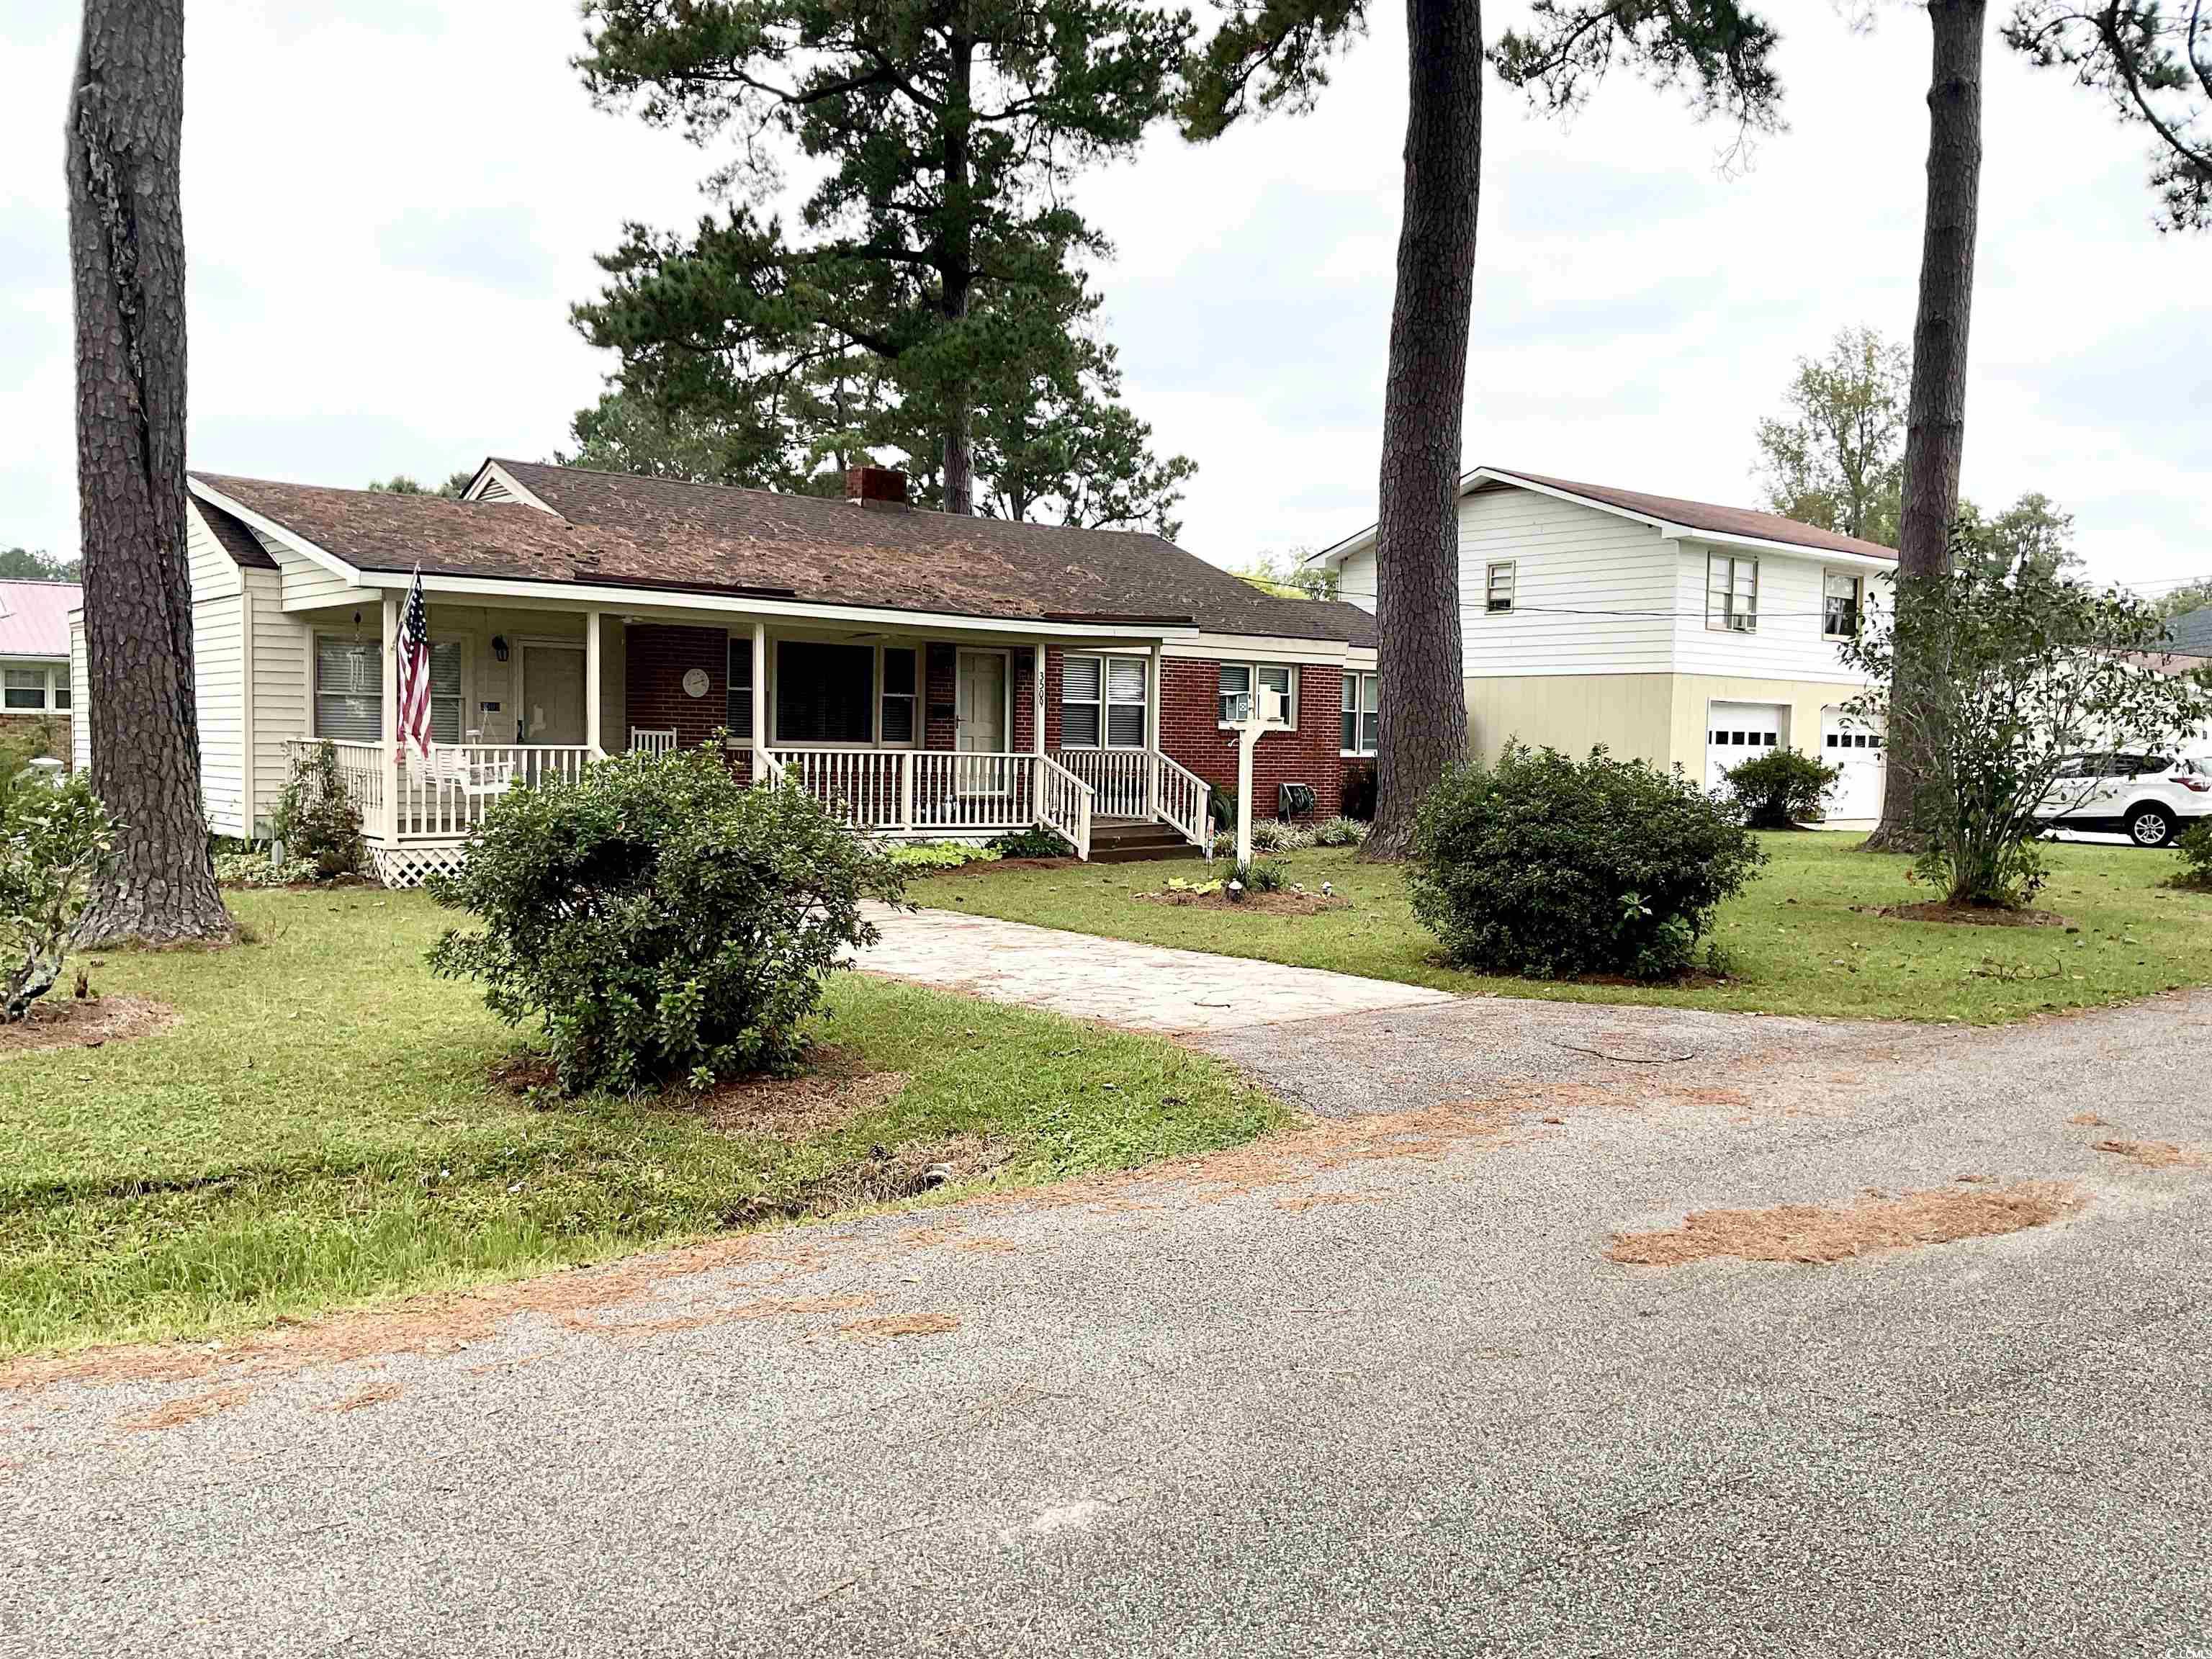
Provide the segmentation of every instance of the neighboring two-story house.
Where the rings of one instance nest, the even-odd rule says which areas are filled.
[[[1616,754],[1679,767],[1712,787],[1722,771],[1766,749],[1791,745],[1844,769],[1828,816],[1832,826],[1864,825],[1880,816],[1882,734],[1848,718],[1842,707],[1865,683],[1843,664],[1838,643],[1857,631],[1867,606],[1882,599],[1875,578],[1895,565],[1893,550],[1767,514],[1484,466],[1462,479],[1459,528],[1466,694],[1474,744],[1493,755],[1511,738],[1580,753],[1600,743]],[[1343,599],[1370,610],[1376,605],[1375,531],[1370,527],[1316,556],[1339,574]]]

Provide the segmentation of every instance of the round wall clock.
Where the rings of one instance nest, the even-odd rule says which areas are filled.
[[[695,667],[687,671],[682,678],[682,689],[687,696],[694,699],[704,698],[710,688],[710,677],[705,669]]]

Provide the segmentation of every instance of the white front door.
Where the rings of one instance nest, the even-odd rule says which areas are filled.
[[[532,744],[581,746],[586,737],[584,653],[579,648],[524,644],[520,648],[522,696],[521,741]]]
[[[1724,789],[1723,773],[1778,746],[1782,744],[1787,711],[1784,705],[1717,702],[1709,703],[1707,727],[1708,744],[1707,789]]]
[[[1001,753],[1007,750],[1008,725],[1006,707],[1007,659],[1002,652],[961,650],[957,655],[956,705],[957,725],[956,747],[963,752]]]

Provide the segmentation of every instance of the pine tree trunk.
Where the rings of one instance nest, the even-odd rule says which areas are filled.
[[[950,40],[952,60],[945,113],[945,252],[942,270],[942,313],[956,327],[967,318],[973,283],[973,219],[970,117],[974,41],[956,32]],[[973,514],[971,388],[963,379],[948,388],[942,446],[944,509],[947,514]]]
[[[1963,451],[1969,333],[1981,163],[1982,65],[1987,0],[1929,0],[1933,40],[1923,248],[1915,325],[1899,553],[1899,577],[1942,574],[1950,567],[1949,533],[1957,508]],[[1910,820],[1920,770],[1908,744],[1888,745],[1882,819],[1866,845],[1876,850],[1911,851],[1918,842]],[[1901,650],[1893,667],[1892,706],[1910,706],[1919,696],[1921,665]]]
[[[183,61],[182,0],[88,0],[70,117],[67,163],[76,354],[78,466],[89,710],[92,785],[118,823],[117,856],[97,885],[77,935],[83,944],[228,939],[234,931],[214,883],[200,800],[200,760],[194,697],[191,600],[185,550],[185,261],[179,194]]]
[[[1449,766],[1462,759],[1468,744],[1457,545],[1457,495],[1477,228],[1483,47],[1480,0],[1407,0],[1411,94],[1404,156],[1403,204],[1383,418],[1376,551],[1378,667],[1382,685],[1376,814],[1362,856],[1389,860],[1406,855],[1420,802]]]

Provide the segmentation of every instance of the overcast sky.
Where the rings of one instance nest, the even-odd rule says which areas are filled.
[[[713,156],[590,106],[567,62],[581,38],[571,4],[330,0],[313,7],[188,0],[184,210],[190,259],[191,459],[205,469],[345,486],[402,471],[432,483],[489,453],[548,454],[607,368],[566,323],[625,219],[688,223]],[[1724,133],[1694,125],[1675,100],[1623,76],[1571,126],[1533,118],[1510,89],[1490,84],[1465,459],[1662,492],[1752,505],[1754,422],[1778,407],[1794,360],[1855,322],[1908,336],[1918,253],[1928,32],[1924,16],[1893,5],[1870,36],[1849,33],[1823,0],[1768,3],[1789,32],[1778,58],[1792,125],[1735,177],[1716,167]],[[1398,203],[1405,75],[1400,12],[1387,6],[1310,116],[1273,118],[1200,151],[1162,136],[1136,161],[1086,179],[1079,199],[1119,249],[1100,276],[1134,410],[1200,467],[1185,507],[1184,544],[1219,562],[1335,540],[1371,521]],[[2078,514],[2080,544],[2100,576],[2154,584],[2212,571],[2212,240],[2155,234],[2141,140],[2061,76],[2033,74],[1992,41],[1965,488],[1990,508],[2039,488]],[[78,12],[67,0],[10,0],[0,20],[0,542],[74,552],[76,537],[62,134]]]

